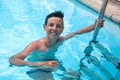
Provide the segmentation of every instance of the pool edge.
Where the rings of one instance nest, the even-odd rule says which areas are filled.
[[[120,28],[120,13],[119,15],[120,12],[118,8],[120,8],[120,6],[117,6],[110,3],[110,2],[109,0],[105,13],[105,17],[106,17],[114,22],[119,25]],[[79,2],[89,7],[94,10],[94,11],[99,12],[102,4],[102,0],[76,0]]]

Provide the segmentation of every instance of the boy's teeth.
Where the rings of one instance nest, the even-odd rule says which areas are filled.
[[[52,34],[58,34],[54,31],[51,31]]]
[[[54,31],[52,34],[56,34]]]

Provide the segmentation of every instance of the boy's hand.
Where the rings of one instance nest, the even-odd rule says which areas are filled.
[[[35,66],[28,66],[36,69],[40,69],[46,71],[52,71],[56,70],[57,66],[58,66],[58,62],[56,61],[46,61],[42,62],[36,62]]]
[[[103,27],[104,23],[104,20],[102,19],[96,19],[96,25],[100,27]]]
[[[58,64],[58,62],[56,61],[44,61],[43,64],[47,66],[56,67]]]

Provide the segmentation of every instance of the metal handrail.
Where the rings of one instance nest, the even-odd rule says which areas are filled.
[[[105,11],[108,1],[109,0],[103,0],[102,6],[100,12],[100,16],[99,14],[98,20],[99,20],[103,19]],[[92,41],[96,41],[97,36],[99,32],[99,29],[100,27],[96,25],[95,24],[95,28]]]

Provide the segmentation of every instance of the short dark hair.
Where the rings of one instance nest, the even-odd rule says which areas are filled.
[[[46,26],[47,24],[48,18],[53,17],[58,17],[62,19],[63,20],[64,15],[62,11],[56,11],[54,12],[53,12],[47,15],[45,21]]]

